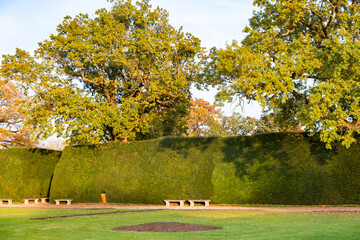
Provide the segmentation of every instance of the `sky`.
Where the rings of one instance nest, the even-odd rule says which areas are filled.
[[[0,55],[7,54],[13,54],[16,48],[20,48],[32,53],[38,47],[38,43],[48,38],[51,34],[56,33],[56,26],[62,22],[63,18],[67,15],[74,16],[80,13],[88,13],[92,17],[97,9],[104,8],[110,8],[111,4],[104,0],[58,0],[54,1],[48,0],[0,0]],[[151,5],[160,7],[166,9],[169,13],[170,22],[174,27],[178,28],[182,26],[184,32],[188,32],[197,37],[202,41],[202,46],[208,49],[214,47],[221,48],[225,47],[226,43],[230,43],[234,40],[241,41],[245,36],[242,32],[254,10],[251,0],[150,0]],[[232,104],[227,104],[222,108],[226,115],[230,115],[234,111],[240,112],[244,115],[259,118],[261,111],[260,105],[253,103],[245,105],[244,109],[236,108],[236,103]],[[193,97],[202,98],[212,103],[214,101],[215,89],[210,90],[209,92],[192,89]]]

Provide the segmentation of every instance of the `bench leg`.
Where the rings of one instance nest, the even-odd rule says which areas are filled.
[[[194,202],[192,201],[190,201],[190,207],[194,207]]]
[[[71,205],[71,201],[67,201],[67,205]]]
[[[170,205],[171,204],[167,201],[164,203],[166,203],[166,207],[169,207]]]
[[[34,203],[37,204],[39,203],[37,198],[36,200],[35,198]]]
[[[25,200],[24,204],[29,204],[28,200]]]
[[[184,202],[182,201],[180,201],[180,207],[184,206]]]
[[[12,205],[12,200],[9,200],[8,203],[10,205]]]
[[[59,205],[60,204],[59,201],[55,201],[55,205]]]
[[[0,204],[3,204],[3,202],[4,201],[0,200]]]
[[[209,207],[209,202],[205,202],[205,207]]]

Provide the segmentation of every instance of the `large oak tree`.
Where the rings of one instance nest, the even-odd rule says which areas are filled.
[[[360,0],[254,0],[257,9],[245,30],[247,36],[240,44],[236,41],[222,49],[211,49],[211,60],[207,68],[207,83],[220,86],[221,90],[218,95],[219,100],[230,100],[234,95],[243,99],[260,101],[264,108],[271,109],[280,108],[279,116],[283,124],[295,126],[299,123],[312,133],[320,132],[321,138],[330,148],[333,141],[341,141],[346,147],[356,140],[355,135],[360,132],[360,37]]]
[[[168,21],[168,13],[160,8],[153,9],[147,0],[133,4],[131,0],[114,0],[111,10],[99,9],[93,19],[86,14],[80,14],[73,18],[67,16],[57,28],[57,33],[50,36],[49,40],[43,41],[35,52],[35,56],[18,49],[15,55],[4,56],[1,72],[2,77],[20,82],[32,97],[32,101],[24,109],[29,116],[27,124],[33,126],[39,138],[46,138],[54,134],[68,139],[72,144],[97,143],[111,140],[124,141],[157,137],[164,135],[180,134],[185,132],[190,98],[189,86],[196,77],[198,60],[202,51],[199,40],[191,35],[171,26]]]

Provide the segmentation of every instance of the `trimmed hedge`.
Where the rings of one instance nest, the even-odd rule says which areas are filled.
[[[118,144],[110,143],[89,147],[68,147],[64,150],[63,155],[55,170],[51,194],[51,198],[73,198],[75,202],[98,202],[100,195],[104,190],[107,194],[107,199],[112,202],[147,203],[160,203],[163,198],[207,198],[213,191],[212,183],[207,181],[211,178],[214,166],[210,152],[204,154],[199,147],[190,147],[189,152],[181,150],[174,150],[166,146],[162,140],[151,140],[147,141],[134,142],[127,144]],[[203,145],[200,139],[190,139],[186,143]],[[171,139],[163,140],[168,143],[177,140]]]
[[[360,203],[360,165],[359,146],[354,144],[350,150],[337,146],[331,151],[326,149],[322,143],[303,134],[287,133],[289,134],[271,134],[252,136],[243,136],[219,138],[185,138],[173,137],[147,141],[132,142],[128,144],[107,143],[95,146],[67,147],[64,152],[55,170],[51,193],[51,198],[73,198],[75,202],[99,202],[101,193],[105,191],[109,202],[128,203],[144,203],[161,204],[163,199],[211,199],[213,203],[226,203],[241,204],[246,203],[269,204],[327,204]]]
[[[11,198],[17,201],[21,201],[25,198],[41,197],[45,197],[49,196],[50,186],[52,177],[55,167],[61,156],[61,152],[57,151],[41,149],[23,148],[13,148],[9,149],[0,149],[0,198]]]

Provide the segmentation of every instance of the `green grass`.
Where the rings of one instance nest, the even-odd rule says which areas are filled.
[[[2,208],[4,209],[0,209],[0,215],[7,214],[17,214],[34,213],[52,212],[55,210],[47,209],[31,209],[13,208]]]
[[[113,211],[115,210],[41,210],[15,209],[0,209],[0,239],[120,239],[239,239],[243,240],[250,239],[254,240],[261,239],[294,239],[299,240],[304,239],[309,240],[314,239],[342,239],[351,240],[360,239],[360,214],[356,213],[301,213],[279,212],[215,211],[166,211],[138,212],[96,216],[92,216],[36,221],[28,218],[73,214]],[[221,226],[222,230],[202,232],[178,233],[156,233],[124,232],[112,231],[111,228],[115,227],[161,221],[166,221]]]

